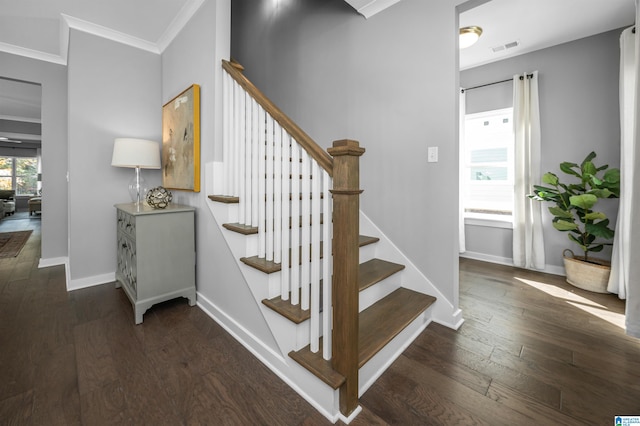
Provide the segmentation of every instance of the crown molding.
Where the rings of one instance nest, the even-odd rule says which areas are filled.
[[[42,61],[50,62],[55,64],[66,65],[66,57],[64,58],[61,56],[46,52],[39,51],[2,42],[0,42],[0,51],[12,54]]]
[[[183,6],[160,37],[155,43],[145,40],[87,21],[65,14],[61,14],[60,25],[60,54],[58,55],[0,42],[0,51],[21,56],[67,66],[70,29],[80,31],[156,54],[161,54],[186,25],[204,3],[206,0],[188,0]]]
[[[159,54],[160,52],[156,44],[118,31],[74,17],[65,14],[61,14],[63,20],[65,21],[68,28],[84,32],[116,42],[127,45],[156,54]],[[68,45],[68,41],[69,33],[63,34],[67,39],[65,44],[64,42],[61,46]]]
[[[160,53],[164,52],[164,51],[191,19],[204,3],[205,0],[188,0],[177,14],[164,32],[157,41],[156,45]]]
[[[399,2],[401,0],[344,0],[353,7],[356,11],[367,19],[382,11]]]

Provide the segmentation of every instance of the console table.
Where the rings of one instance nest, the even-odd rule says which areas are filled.
[[[115,205],[117,213],[117,255],[116,288],[122,287],[133,305],[136,325],[142,323],[144,314],[153,304],[179,297],[188,298],[190,307],[196,304],[195,273],[194,207],[172,204],[163,209],[155,209],[148,206],[130,203]]]

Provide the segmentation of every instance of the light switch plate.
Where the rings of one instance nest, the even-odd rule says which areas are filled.
[[[438,147],[428,147],[428,162],[438,162]]]

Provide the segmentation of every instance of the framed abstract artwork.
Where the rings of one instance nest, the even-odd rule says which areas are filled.
[[[163,106],[162,115],[162,180],[164,188],[200,192],[200,86],[195,83]]]

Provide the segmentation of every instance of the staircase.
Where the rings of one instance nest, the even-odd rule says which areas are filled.
[[[327,154],[246,79],[239,64],[223,61],[225,72],[225,109],[223,193],[208,196],[215,218],[222,226],[231,251],[241,262],[241,269],[254,296],[262,305],[265,318],[282,352],[336,392],[343,421],[358,413],[358,397],[429,322],[437,299],[404,282],[405,265],[390,259],[378,258],[377,253],[395,253],[378,236],[360,235],[360,219],[365,218],[359,210],[359,158],[364,152],[357,142],[349,140],[336,141]],[[296,383],[303,391],[305,383]]]

